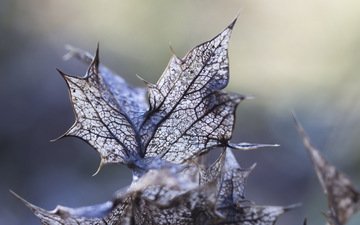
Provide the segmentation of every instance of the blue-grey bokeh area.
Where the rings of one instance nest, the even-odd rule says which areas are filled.
[[[280,143],[280,148],[235,153],[243,167],[258,163],[247,183],[247,197],[259,204],[283,205],[301,202],[303,206],[281,217],[278,225],[301,224],[306,216],[310,224],[325,224],[320,211],[326,210],[326,199],[323,195],[308,158],[294,128],[290,112],[294,110],[312,138],[314,143],[330,161],[350,176],[360,189],[360,107],[359,100],[360,88],[360,2],[356,0],[335,1],[311,0],[301,1],[276,0],[272,1],[256,0],[202,1],[198,0],[168,1],[99,0],[83,1],[28,0],[0,0],[0,187],[0,224],[38,224],[38,221],[26,207],[9,193],[11,189],[33,203],[50,210],[58,204],[74,207],[102,202],[110,198],[114,191],[129,184],[131,175],[127,168],[114,165],[103,168],[99,174],[93,177],[99,163],[99,157],[95,151],[78,139],[68,138],[52,143],[50,141],[63,133],[72,123],[74,118],[65,83],[54,68],[60,68],[66,73],[82,75],[87,67],[76,60],[63,61],[64,45],[70,44],[92,52],[99,41],[102,61],[134,85],[144,85],[136,77],[136,73],[155,83],[170,58],[169,42],[177,55],[182,56],[195,45],[211,38],[225,27],[239,13],[239,18],[233,33],[229,51],[231,76],[227,90],[256,96],[255,100],[242,102],[237,111],[237,121],[233,141]],[[360,216],[356,215],[349,224],[360,224]]]

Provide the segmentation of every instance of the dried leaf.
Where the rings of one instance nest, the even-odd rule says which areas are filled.
[[[360,210],[360,193],[356,190],[354,186],[348,177],[343,173],[337,170],[337,168],[329,163],[311,143],[310,139],[301,125],[298,121],[294,115],[294,119],[296,126],[297,130],[302,137],[304,145],[306,149],[309,154],[315,169],[317,175],[324,192],[327,196],[328,199],[329,213],[326,214],[329,222],[334,225],[340,224],[341,225],[345,225],[348,220],[351,216]]]
[[[200,183],[204,185],[208,184],[211,182],[217,182],[217,193],[215,203],[215,208],[216,214],[221,218],[219,224],[235,225],[250,224],[263,225],[274,224],[278,217],[286,211],[297,206],[295,205],[287,207],[275,206],[259,206],[252,203],[245,198],[244,193],[246,179],[257,164],[255,164],[248,169],[241,168],[232,152],[230,148],[227,148],[209,168],[200,170]]]
[[[211,147],[226,145],[226,141],[230,139],[234,122],[234,114],[237,104],[245,97],[235,94],[228,94],[220,91],[227,86],[229,76],[228,53],[228,44],[231,32],[235,22],[235,20],[221,33],[211,40],[196,47],[187,54],[183,59],[173,56],[163,74],[156,84],[148,84],[149,88],[150,110],[140,131],[143,142],[145,146],[145,157],[149,157],[159,156],[167,160],[175,162],[182,162],[187,159],[202,152]]]
[[[76,115],[76,122],[64,136],[75,136],[84,140],[94,147],[100,154],[102,159],[102,164],[120,162],[137,168],[149,166],[141,159],[159,157],[171,162],[180,163],[192,158],[216,146],[227,146],[232,134],[234,123],[236,106],[246,97],[235,94],[229,94],[221,90],[227,86],[229,76],[228,53],[228,44],[231,32],[236,20],[234,20],[225,30],[211,40],[199,45],[192,50],[182,59],[173,56],[162,76],[156,84],[148,84],[150,109],[144,101],[144,89],[135,89],[126,84],[124,80],[113,74],[103,66],[99,64],[99,57],[98,48],[94,59],[88,53],[72,48],[66,58],[74,56],[86,62],[91,60],[91,64],[85,77],[79,78],[67,75],[61,72],[69,87],[71,97]]]
[[[140,127],[142,116],[149,109],[148,102],[146,95],[146,88],[133,87],[127,83],[123,78],[109,69],[99,62],[98,63],[98,70],[97,75],[103,78],[102,80],[106,83],[106,87],[113,96],[117,104],[120,108],[121,112],[123,112],[133,123],[136,128]],[[93,61],[99,61],[99,46],[97,49],[95,57],[89,53],[80,49],[70,46],[66,46],[68,53],[64,57],[66,60],[74,57],[86,64],[91,65],[93,64]]]
[[[213,190],[207,187],[202,187],[200,188],[192,189],[185,192],[178,192],[178,195],[165,205],[159,205],[157,201],[150,201],[143,198],[139,199],[138,203],[134,207],[134,214],[135,224],[165,224],[163,225],[178,224],[186,225],[195,224],[199,224],[199,221],[204,222],[200,224],[214,224],[212,220],[218,218],[213,208],[214,196],[210,194]],[[164,192],[159,192],[159,196]]]
[[[245,199],[244,190],[245,192],[245,183],[247,178],[253,169],[255,168],[256,164],[252,165],[249,169],[242,169],[238,163],[235,157],[230,149],[227,149],[226,151],[224,164],[222,169],[221,180],[219,187],[219,191],[217,197],[216,208],[226,208],[230,206],[236,205],[240,205]]]
[[[83,207],[75,209],[61,206],[57,206],[53,211],[47,211],[28,202],[15,193],[11,192],[14,196],[21,200],[40,220],[42,224],[47,225],[76,225],[80,224],[85,225],[98,225],[113,224],[130,225],[130,219],[129,215],[130,209],[129,198],[114,208],[112,202],[107,202],[99,205]]]
[[[233,225],[274,225],[279,217],[279,216],[295,207],[298,207],[298,205],[288,206],[289,207],[275,206],[264,206],[251,205],[247,206],[238,206],[226,215],[226,222],[220,224]]]
[[[274,224],[277,217],[292,207],[268,206],[258,206],[245,199],[244,192],[245,181],[255,165],[247,169],[241,169],[230,148],[241,149],[253,149],[261,147],[272,147],[276,145],[267,145],[244,143],[237,144],[229,143],[233,131],[236,107],[245,96],[224,92],[229,79],[228,44],[231,32],[236,20],[234,20],[225,30],[211,40],[199,45],[190,51],[183,59],[173,56],[163,74],[155,85],[148,83],[148,100],[144,89],[131,87],[121,78],[99,63],[99,48],[94,57],[83,51],[70,47],[66,58],[75,57],[91,65],[84,77],[74,77],[60,72],[68,86],[76,117],[75,123],[63,136],[77,136],[86,141],[100,153],[102,165],[106,163],[124,163],[133,171],[133,183],[125,190],[118,191],[113,200],[100,205],[77,208],[58,206],[54,211],[47,211],[31,204],[20,198],[44,224],[91,224],[164,225],[176,224],[183,225],[201,224],[205,225],[238,224],[268,225]],[[196,165],[197,157],[215,147],[220,147],[225,149],[214,163],[208,168]]]
[[[221,173],[222,173],[225,161],[226,154],[226,150],[223,150],[220,155],[209,167],[205,168],[205,166],[204,164],[198,165],[199,167],[199,183],[200,185],[204,185],[214,182],[220,183]]]
[[[75,136],[80,138],[92,145],[100,154],[102,159],[102,163],[113,163],[117,162],[128,163],[136,158],[139,145],[133,124],[131,124],[129,119],[128,114],[132,112],[133,108],[140,108],[140,106],[134,107],[129,107],[130,102],[120,106],[119,103],[125,101],[117,101],[115,96],[119,96],[113,88],[114,86],[123,87],[122,91],[130,96],[139,94],[132,89],[123,85],[122,80],[118,80],[112,75],[100,76],[99,63],[99,55],[98,50],[84,78],[80,78],[67,75],[59,71],[68,85],[71,98],[76,116],[76,122],[63,136]],[[123,93],[120,97],[124,97]]]

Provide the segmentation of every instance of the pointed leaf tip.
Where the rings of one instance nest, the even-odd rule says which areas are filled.
[[[252,171],[256,168],[257,164],[258,163],[254,163],[247,169],[251,171]]]
[[[287,211],[298,208],[302,206],[302,203],[294,203],[296,204],[289,205],[285,207],[284,208],[285,211]]]
[[[171,42],[169,42],[169,47],[171,54],[172,54],[178,58],[176,55],[176,53],[173,47]]]
[[[99,66],[100,59],[99,56],[100,58],[99,53],[99,42],[97,42],[96,52],[95,55],[94,60],[96,64],[95,65],[97,69]]]
[[[241,100],[252,100],[256,98],[255,96],[251,95],[242,95]]]
[[[147,87],[151,87],[156,86],[154,84],[144,79],[141,75],[137,74],[136,73],[136,77],[141,80],[141,81],[145,83],[145,85],[149,86]]]
[[[99,71],[100,58],[99,53],[99,43],[97,43],[97,47],[95,53],[95,55],[90,65],[88,70],[87,75],[88,76],[92,74],[97,74]]]
[[[92,175],[93,177],[97,175],[103,167],[104,166],[106,162],[101,158],[100,164],[99,165],[95,173]]]
[[[305,131],[303,127],[297,118],[296,114],[294,114],[296,113],[292,111],[292,113],[291,111],[292,116],[296,129],[301,137],[302,137],[305,142],[305,139],[309,139],[309,138]],[[310,143],[310,140],[306,140],[309,141]]]
[[[67,75],[63,72],[63,71],[58,68],[56,68],[57,72],[63,77]]]
[[[15,197],[19,200],[30,209],[33,211],[36,207],[37,209],[37,207],[26,200],[16,193],[10,189],[9,192]]]
[[[238,17],[237,15],[234,20],[229,24],[227,28],[232,30],[234,27],[237,21]]]
[[[65,137],[66,135],[66,133],[63,134],[56,138],[50,140],[51,143],[55,142]]]
[[[228,143],[228,147],[233,148],[231,149],[244,150],[254,150],[259,148],[274,147],[278,147],[281,145],[277,144],[267,144],[249,143],[245,142],[239,143],[230,143],[232,142]]]

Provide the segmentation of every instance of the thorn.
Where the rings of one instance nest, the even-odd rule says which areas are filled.
[[[23,201],[25,201],[25,200],[12,190],[10,189],[9,188],[9,192],[15,197]]]
[[[254,150],[259,148],[270,147],[278,147],[281,145],[277,144],[263,144],[251,143],[244,142],[236,144],[232,143],[228,143],[228,147],[233,148],[231,149],[244,150]]]
[[[175,57],[178,62],[182,64],[183,63],[184,63],[183,59],[179,58],[176,53],[172,45],[171,46],[171,42],[169,42],[169,47],[170,51],[173,56],[174,57]]]
[[[139,79],[146,84],[146,85],[152,87],[150,86],[154,86],[155,85],[150,82],[146,80],[141,76],[138,74],[136,74],[137,78]]]
[[[169,43],[169,47],[170,51],[173,55],[177,55],[176,54],[172,45],[170,41]]]
[[[253,163],[252,166],[251,166],[247,169],[251,171],[254,170],[257,165],[257,163]]]
[[[76,120],[74,123],[68,130],[58,137],[50,140],[50,142],[54,142],[59,140],[65,137],[70,136],[70,134],[69,136],[71,130],[76,126],[77,122]]]
[[[67,82],[69,77],[71,78],[80,79],[81,79],[81,78],[71,75],[69,75],[60,70],[61,69],[56,68],[57,71],[63,79]]]
[[[240,15],[243,10],[244,9],[240,8],[237,13],[234,20],[237,20],[240,16]]]
[[[251,95],[242,95],[241,98],[241,100],[252,100],[256,98],[255,96]]]
[[[50,140],[51,143],[53,143],[65,137],[66,137],[67,133],[67,132],[63,134],[56,138]]]
[[[289,113],[291,113],[293,120],[296,126],[300,125],[296,115],[294,111],[293,110]]]
[[[68,133],[68,131],[67,131],[61,135],[60,136],[56,138],[50,139],[51,144],[52,143],[64,138],[65,137],[67,137]]]
[[[99,70],[98,71],[100,61],[99,50],[99,41],[97,44],[96,52],[95,50],[95,55],[88,69],[87,74],[86,76],[90,76],[92,74],[98,74]]]
[[[297,203],[284,207],[284,210],[285,212],[293,209],[298,208],[302,206],[302,203]]]
[[[307,134],[299,121],[296,116],[294,112],[292,110],[291,114],[292,113],[293,120],[295,124],[295,127],[298,133],[302,139],[304,145],[306,149],[310,154],[311,152],[312,151],[308,149],[313,149],[316,147],[313,147],[310,141],[310,139],[308,135]]]
[[[9,192],[15,197],[25,204],[26,206],[32,210],[36,207],[37,206],[35,206],[29,202],[27,201],[19,195],[10,189],[9,188]]]
[[[64,72],[57,68],[56,69],[61,76],[63,77],[67,76]]]
[[[97,71],[98,69],[100,60],[99,51],[99,42],[97,42],[97,45],[94,60],[93,58],[94,65]]]
[[[238,18],[239,14],[238,14],[233,21],[229,24],[227,28],[231,30],[232,30],[235,25],[236,22]]]
[[[105,164],[104,160],[103,159],[102,157],[98,168],[94,174],[92,175],[93,177],[97,175]]]
[[[310,139],[306,133],[304,129],[297,118],[295,112],[293,111],[291,111],[292,117],[295,124],[296,130],[297,130],[299,134],[303,139],[304,144],[307,146],[304,141],[309,142],[309,143],[311,146]]]

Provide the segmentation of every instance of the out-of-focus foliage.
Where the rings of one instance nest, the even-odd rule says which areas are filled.
[[[37,220],[8,193],[9,187],[44,208],[52,208],[58,203],[74,207],[104,201],[119,187],[128,183],[130,176],[127,171],[112,166],[106,167],[95,177],[91,177],[98,159],[96,153],[77,140],[69,139],[53,143],[48,142],[65,131],[74,119],[63,83],[55,71],[55,67],[63,68],[66,72],[79,74],[85,69],[75,62],[65,63],[60,58],[65,52],[63,45],[70,44],[92,51],[98,40],[102,47],[103,62],[134,84],[143,85],[134,74],[139,74],[147,80],[154,81],[162,72],[171,53],[165,49],[169,41],[178,55],[182,55],[195,44],[203,41],[215,34],[240,11],[237,27],[234,31],[230,51],[231,78],[228,90],[245,94],[253,94],[258,98],[238,108],[236,130],[233,141],[274,142],[282,145],[276,150],[252,152],[237,154],[240,163],[247,167],[258,161],[257,169],[249,180],[247,195],[257,202],[265,202],[278,205],[301,201],[305,207],[279,219],[279,224],[290,224],[294,221],[301,221],[306,215],[309,224],[320,224],[322,219],[317,210],[325,202],[292,123],[289,111],[295,109],[307,128],[317,147],[326,150],[327,157],[353,178],[356,187],[360,184],[359,166],[360,162],[359,124],[360,106],[359,102],[360,2],[355,0],[335,1],[287,1],[283,0],[267,1],[263,0],[229,1],[110,1],[18,1],[2,0],[0,4],[0,99],[1,103],[0,132],[0,224],[36,224]],[[360,217],[356,215],[348,224],[358,224]]]
[[[319,150],[314,147],[304,129],[294,116],[296,128],[303,141],[304,146],[308,153],[313,165],[323,191],[327,198],[328,210],[323,213],[329,225],[343,225],[347,223],[352,216],[360,210],[360,193],[347,176],[347,175],[338,170],[335,166],[329,163],[321,154]]]

